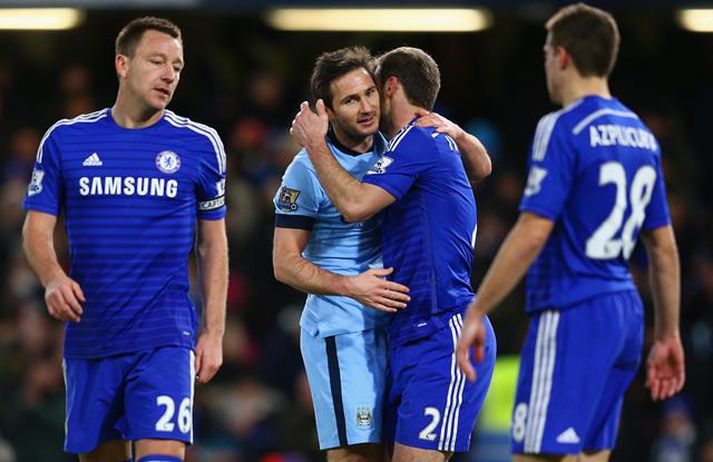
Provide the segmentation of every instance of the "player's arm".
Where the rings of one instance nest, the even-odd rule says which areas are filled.
[[[472,183],[476,183],[482,180],[491,174],[492,170],[492,163],[487,151],[478,138],[468,133],[455,123],[437,113],[427,111],[424,109],[417,109],[416,115],[420,117],[414,124],[423,127],[436,127],[436,132],[445,134],[449,136],[455,141],[462,156],[466,172]]]
[[[340,295],[350,297],[362,304],[382,311],[394,313],[399,309],[405,308],[410,298],[407,294],[408,288],[400,284],[383,279],[394,269],[371,269],[356,276],[341,276],[325,270],[305,259],[302,255],[310,236],[311,231],[303,229],[276,227],[274,233],[273,256],[273,266],[276,279],[298,290],[308,293],[326,295]]]
[[[29,209],[23,227],[23,248],[30,265],[45,289],[45,299],[49,314],[58,320],[79,322],[83,312],[81,303],[85,302],[85,297],[78,283],[67,275],[59,264],[54,246],[54,231],[57,219],[55,215]]]
[[[228,246],[224,219],[213,220],[201,219],[198,223],[198,239],[196,256],[204,306],[204,317],[196,347],[196,370],[198,381],[202,383],[206,383],[211,380],[222,364],[222,343],[225,330],[225,319],[228,278]]]
[[[475,371],[469,359],[469,351],[472,345],[477,360],[482,361],[484,356],[485,332],[482,323],[482,318],[496,307],[514,288],[522,278],[529,267],[541,251],[553,229],[554,221],[530,212],[523,212],[515,225],[500,248],[493,262],[478,289],[476,299],[470,304],[458,344],[457,351],[459,366],[471,381],[475,380]]]
[[[655,321],[654,328],[654,342],[647,361],[647,384],[654,400],[669,398],[682,389],[685,382],[685,368],[684,355],[679,332],[680,294],[680,264],[673,228],[669,225],[648,231],[642,231],[641,236],[649,258],[649,278],[654,304]]]
[[[358,181],[342,168],[334,157],[326,143],[325,138],[328,128],[328,118],[322,99],[316,102],[317,113],[312,112],[307,102],[303,102],[298,113],[293,121],[290,132],[302,146],[304,146],[320,179],[321,184],[336,207],[348,222],[362,221],[372,216],[395,201],[395,197],[380,187]]]

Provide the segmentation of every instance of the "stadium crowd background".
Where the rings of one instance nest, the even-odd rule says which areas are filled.
[[[547,100],[542,63],[543,23],[552,9],[521,8],[518,13],[496,12],[493,29],[469,34],[365,33],[288,33],[271,30],[255,15],[229,15],[205,11],[92,11],[79,29],[62,32],[0,32],[0,271],[3,296],[0,300],[0,461],[60,461],[77,459],[62,454],[64,395],[61,367],[62,325],[46,315],[42,290],[26,264],[21,248],[22,200],[41,135],[54,121],[113,105],[116,87],[113,65],[113,38],[123,24],[137,15],[156,14],[175,20],[183,29],[186,67],[171,110],[217,128],[228,153],[228,232],[231,250],[231,270],[223,367],[211,384],[197,388],[195,411],[196,444],[190,449],[190,461],[304,462],[322,460],[316,448],[311,404],[296,337],[303,296],[274,280],[271,257],[273,214],[272,199],[283,171],[298,148],[287,132],[301,100],[308,98],[308,77],[315,57],[323,51],[359,44],[378,52],[406,44],[427,49],[441,66],[443,86],[436,109],[480,137],[492,155],[495,172],[476,188],[480,221],[473,278],[476,287],[517,215],[528,145],[539,116],[554,109]],[[713,462],[713,181],[713,36],[682,31],[673,21],[671,11],[661,7],[648,10],[632,7],[614,11],[624,36],[620,58],[611,83],[614,94],[644,117],[662,145],[670,205],[681,253],[682,271],[682,333],[687,356],[688,381],[682,397],[657,406],[650,402],[641,373],[628,392],[614,461]],[[520,292],[493,315],[501,355],[517,353],[527,325]],[[633,263],[640,287],[645,288],[644,256],[639,252]],[[646,298],[649,336],[652,304]],[[67,255],[62,236],[58,253]]]

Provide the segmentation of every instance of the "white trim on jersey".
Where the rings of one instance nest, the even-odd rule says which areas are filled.
[[[539,122],[537,126],[535,137],[533,144],[533,160],[538,161],[544,160],[548,144],[554,127],[559,116],[559,111],[545,115]]]
[[[459,151],[455,142],[450,136],[446,135],[445,134],[446,140],[447,140],[452,151]]]
[[[218,165],[219,172],[222,174],[226,172],[226,156],[223,144],[217,131],[211,127],[208,126],[177,115],[171,111],[165,110],[165,119],[172,125],[179,128],[186,128],[199,134],[206,136],[214,148]]]
[[[536,453],[540,452],[552,386],[553,376],[557,345],[557,330],[560,313],[555,310],[542,312],[539,322],[535,348],[535,357],[529,405],[528,408],[524,446],[524,453]]]
[[[41,140],[39,146],[36,158],[37,163],[42,163],[44,143],[55,128],[66,125],[72,125],[76,123],[92,123],[102,119],[108,115],[109,107],[101,110],[86,114],[81,115],[71,119],[62,119],[54,124],[46,131]]]
[[[594,120],[602,116],[607,115],[613,115],[623,117],[632,118],[638,120],[639,118],[636,114],[630,111],[623,111],[605,108],[593,112],[586,117],[577,124],[572,131],[573,135],[577,135],[587,126]]]
[[[466,377],[457,365],[456,354],[457,343],[459,338],[463,323],[460,313],[453,316],[449,321],[453,343],[453,351],[451,363],[451,380],[449,385],[445,409],[444,410],[439,439],[438,450],[443,451],[454,451],[457,439],[457,434],[459,419],[459,413],[463,400],[463,394],[466,382]]]
[[[408,125],[408,126],[404,128],[401,132],[396,135],[393,140],[392,139],[390,143],[389,142],[388,151],[393,151],[397,148],[398,144],[402,141],[405,136],[413,127],[412,125]]]
[[[533,160],[538,161],[544,160],[551,135],[558,118],[562,115],[572,110],[581,104],[583,100],[580,100],[558,111],[550,113],[542,117],[538,123],[536,130],[532,147],[533,156]]]

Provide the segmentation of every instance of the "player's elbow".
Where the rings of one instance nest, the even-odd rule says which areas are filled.
[[[486,178],[491,175],[492,171],[492,163],[489,157],[486,157],[481,163],[475,173],[472,179],[473,181],[478,182]]]
[[[344,220],[348,223],[354,223],[364,221],[373,215],[373,212],[371,212],[366,208],[357,203],[354,203],[347,207],[342,210],[342,216]]]
[[[289,284],[289,264],[288,260],[285,256],[278,253],[273,253],[273,273],[276,280],[285,284]]]

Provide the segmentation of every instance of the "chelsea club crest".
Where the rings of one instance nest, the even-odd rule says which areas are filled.
[[[159,170],[164,173],[169,174],[175,173],[181,166],[181,161],[179,156],[175,152],[169,151],[162,151],[157,155],[156,160],[156,165]]]

